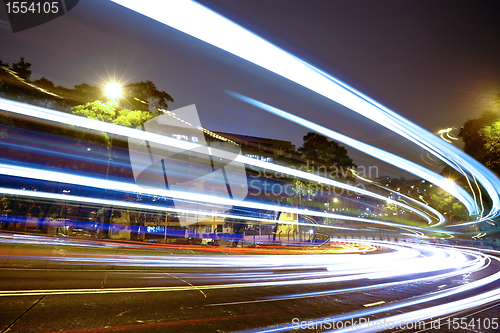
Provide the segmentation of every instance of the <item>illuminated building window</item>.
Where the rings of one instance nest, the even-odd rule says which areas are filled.
[[[180,140],[188,141],[189,138],[187,138],[189,137],[183,134],[173,134],[172,136],[177,139]]]

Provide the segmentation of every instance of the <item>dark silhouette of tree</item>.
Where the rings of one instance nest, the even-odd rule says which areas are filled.
[[[34,92],[34,98],[38,103],[40,106],[47,107],[53,102],[54,102],[56,98],[55,96],[51,94],[55,89],[55,86],[53,82],[49,80],[44,77],[41,78],[34,81],[33,80],[33,84],[42,89]]]
[[[52,104],[51,108],[57,110],[65,112],[70,112],[71,108],[72,107],[82,103],[77,99],[73,97],[74,95],[73,89],[71,89],[61,86],[56,86],[52,91],[60,97],[52,100]]]
[[[500,120],[500,114],[491,111],[487,111],[482,113],[481,117],[473,119],[467,120],[461,128],[458,135],[463,140],[464,144],[463,151],[475,158],[479,161],[483,161],[486,151],[484,147],[485,143],[484,138],[479,134],[480,130],[498,120]]]
[[[485,143],[484,148],[485,152],[484,161],[485,166],[500,175],[500,119],[491,124],[484,127],[479,131],[479,135],[483,137]]]
[[[303,159],[319,166],[323,166],[329,169],[355,167],[357,166],[348,155],[347,149],[335,141],[314,132],[310,132],[305,136],[303,138],[304,142],[303,146],[298,149],[299,153],[301,154]]]
[[[7,79],[8,81],[9,74],[7,73],[7,69],[9,69],[9,63],[4,63],[0,58],[0,96],[4,98],[6,86],[8,82]]]
[[[31,76],[32,72],[30,69],[32,65],[31,63],[25,62],[24,57],[21,57],[19,61],[17,63],[13,63],[11,67],[12,70],[17,73],[18,76],[27,81],[29,81]]]
[[[102,99],[103,95],[101,89],[98,87],[90,85],[86,83],[82,83],[74,86],[74,89],[70,93],[74,99],[80,102],[79,104],[87,103],[95,101]]]
[[[124,87],[124,99],[130,109],[136,110],[149,111],[156,115],[160,113],[157,109],[168,109],[168,102],[174,102],[174,100],[169,94],[164,91],[161,91],[157,89],[154,83],[148,80],[129,84]]]
[[[14,123],[7,113],[3,111],[0,111],[0,140],[5,139],[10,131],[10,130],[14,125]]]
[[[31,63],[27,63],[22,56],[17,63],[13,63],[10,67],[8,63],[3,63],[0,59],[0,96],[6,98],[12,99],[25,102],[29,102],[33,96],[33,88],[28,85],[31,75]]]

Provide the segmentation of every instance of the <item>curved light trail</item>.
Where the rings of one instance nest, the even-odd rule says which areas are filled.
[[[446,222],[446,220],[442,214],[440,213],[435,209],[427,204],[425,204],[420,201],[408,196],[401,193],[380,185],[373,181],[360,176],[353,170],[351,170],[354,176],[377,187],[389,192],[393,194],[401,197],[421,207],[425,210],[432,212],[437,216],[439,216],[440,220],[435,224],[431,226],[435,227],[440,226]]]
[[[97,288],[58,287],[57,281],[51,284],[52,288],[38,287],[36,280],[33,289],[1,289],[0,297],[11,297],[101,294],[165,293],[200,292],[208,303],[203,307],[216,309],[253,308],[256,303],[261,305],[291,302],[298,304],[310,298],[323,303],[323,298],[333,295],[342,295],[356,302],[363,302],[355,296],[367,290],[377,290],[384,292],[397,286],[441,284],[431,292],[410,294],[403,298],[388,294],[389,299],[371,304],[359,304],[360,310],[345,312],[333,312],[328,317],[314,318],[304,318],[308,324],[325,326],[334,323],[341,333],[356,329],[362,332],[373,332],[384,330],[367,324],[351,327],[347,323],[364,318],[370,318],[371,322],[389,322],[406,324],[433,319],[500,300],[498,258],[472,250],[412,243],[408,244],[376,241],[362,241],[367,245],[390,250],[368,254],[351,254],[335,255],[325,254],[295,255],[215,255],[199,253],[195,255],[168,254],[169,245],[129,245],[123,249],[123,244],[84,240],[64,240],[41,236],[14,235],[0,237],[0,244],[18,244],[8,251],[7,259],[0,261],[2,267],[15,267],[22,262],[34,273],[41,264],[37,262],[41,260],[54,267],[85,271],[94,267],[107,267],[107,274],[130,276],[137,286],[130,287],[126,281],[123,285],[104,286]],[[299,322],[292,322],[275,317],[275,326],[254,328],[244,332],[284,332],[298,329]],[[245,294],[248,299],[219,303],[210,303],[212,292],[228,292],[237,294],[247,289],[255,292]],[[468,283],[442,284],[465,276],[472,278]],[[102,252],[73,250],[79,247],[100,247]],[[264,296],[252,296],[259,288],[265,288]],[[168,269],[171,279],[167,281],[161,269]],[[0,247],[0,259],[5,257],[7,253]],[[414,306],[424,306],[428,304],[432,305],[414,311]],[[385,316],[395,310],[405,313]],[[311,292],[311,285],[320,288]],[[497,271],[492,274],[487,273],[492,269]],[[176,281],[184,281],[181,286]]]
[[[201,146],[197,144],[148,132],[94,120],[26,104],[0,98],[0,109],[10,112],[27,116],[75,126],[82,128],[105,132],[174,147],[185,150],[193,150]],[[363,189],[316,175],[274,164],[253,159],[238,154],[235,161],[260,168],[323,184],[334,186],[395,204],[424,218],[428,223],[432,222],[428,215],[415,208],[395,200],[389,199],[383,196]],[[93,183],[102,188],[102,180],[93,180],[88,182],[78,176],[67,174],[55,175],[39,169],[40,174],[34,169],[27,168],[25,176],[30,175],[29,178],[45,180],[54,179],[59,179],[70,185],[72,176],[75,180],[75,184],[83,185]],[[127,186],[129,191],[140,192],[145,190],[134,185],[125,183],[108,183],[113,185],[110,189],[124,190]],[[0,168],[3,173],[23,177],[23,169],[13,170],[17,167],[2,164]],[[230,206],[235,205],[246,205],[230,200],[223,203]],[[160,194],[168,196],[177,195],[172,191],[167,191]],[[439,212],[435,217],[441,222],[445,219]],[[299,214],[312,215],[311,211],[303,211]],[[206,196],[204,200],[198,200],[205,202],[212,202]],[[429,210],[434,215],[436,210]],[[52,176],[44,178],[43,174]],[[211,148],[212,152],[218,149]],[[135,186],[133,190],[130,186]],[[189,196],[194,195],[189,192]],[[348,219],[352,217],[344,216]],[[177,194],[182,196],[180,192]]]
[[[59,268],[79,266],[82,271],[99,265],[110,267],[100,287],[78,288],[64,288],[0,289],[0,297],[63,295],[183,292],[200,292],[206,300],[210,292],[251,290],[246,300],[238,297],[238,301],[207,304],[206,308],[240,307],[253,303],[292,302],[343,294],[352,295],[367,290],[385,291],[395,286],[424,285],[451,278],[473,277],[472,281],[452,286],[442,285],[430,293],[423,292],[412,297],[387,300],[363,305],[370,308],[344,313],[337,312],[328,317],[308,319],[320,325],[372,316],[378,321],[405,323],[424,321],[495,302],[500,301],[500,259],[474,250],[443,246],[367,241],[363,244],[343,245],[345,249],[351,248],[357,254],[329,255],[333,247],[325,244],[322,248],[311,249],[308,255],[296,255],[291,247],[289,254],[263,255],[244,254],[236,249],[237,254],[170,254],[161,251],[174,248],[157,245],[151,253],[136,254],[130,248],[105,254],[108,244],[101,245],[102,252],[56,252],[65,246],[96,247],[96,243],[60,240],[54,243],[41,236],[12,236],[23,243],[1,239],[0,260],[1,267],[18,267],[20,262],[36,266],[38,258]],[[151,1],[146,3],[133,0],[111,0],[117,3],[209,43],[297,83],[374,121],[404,137],[458,170],[464,171],[465,177],[478,180],[491,198],[493,204],[489,213],[470,223],[483,222],[500,215],[500,180],[491,172],[461,151],[334,78],[193,1]],[[116,191],[174,198],[190,201],[213,203],[213,196],[141,187],[134,184],[19,166],[0,164],[0,173],[4,175]],[[260,102],[238,95],[241,99],[375,156],[382,156],[387,163],[404,165],[405,169],[441,187],[461,201],[472,217],[479,214],[477,202],[462,188],[416,164]],[[168,145],[189,150],[199,145],[154,134],[0,99],[0,109],[23,115]],[[193,213],[189,210],[174,209],[152,205],[36,191],[19,190],[2,187],[0,192],[9,195],[150,210]],[[392,227],[426,231],[435,230],[389,222],[303,209],[219,198],[217,204],[379,224]],[[239,156],[238,162],[341,188],[386,201],[385,197],[328,179],[284,167]],[[137,282],[138,287],[131,287],[128,280],[117,286],[105,287],[106,276],[116,274],[132,274],[131,270],[139,272],[132,282]],[[259,332],[281,332],[299,329],[295,323],[284,324],[278,318],[277,326],[257,328]],[[431,221],[428,216],[417,209],[397,201],[389,201]],[[365,324],[356,328],[361,332],[372,332],[384,329]],[[241,218],[241,216],[203,212],[207,215]],[[442,224],[445,218],[434,210],[429,210]],[[148,269],[168,270],[168,273],[144,273]],[[265,289],[264,296],[254,295],[253,290]],[[57,243],[57,251],[46,247],[44,252],[38,245],[50,247]],[[392,310],[405,311],[396,315],[385,315]],[[271,220],[244,217],[249,220],[267,222]],[[35,251],[23,251],[30,245],[37,246]],[[340,332],[352,331],[353,327],[341,327]],[[193,247],[184,247],[185,251],[195,251]],[[377,248],[384,250],[362,254]],[[425,307],[415,311],[414,305]],[[440,305],[432,304],[439,299]],[[484,237],[481,232],[476,238]]]
[[[159,205],[150,205],[142,203],[137,203],[126,201],[103,199],[46,192],[41,191],[21,190],[0,187],[0,193],[7,195],[11,195],[29,198],[48,199],[57,200],[65,202],[81,203],[97,205],[120,207],[126,209],[130,209],[147,210],[157,212],[172,212],[186,214],[197,214],[201,213],[195,210],[166,207]],[[241,219],[258,222],[273,224],[278,222],[275,220],[223,213],[208,212],[204,211],[202,215],[217,217]],[[278,221],[281,224],[290,224],[310,227],[314,226],[309,223],[299,222]],[[350,230],[356,230],[348,227],[320,225],[321,228],[329,229]],[[404,229],[404,230],[411,229],[404,225],[399,225],[396,224],[388,226]],[[382,221],[378,221],[382,225],[386,224]]]
[[[398,156],[367,144],[351,138],[299,117],[261,102],[233,92],[229,92],[229,94],[252,105],[306,127],[337,141],[341,142],[351,147],[359,150],[371,156],[398,167],[416,175],[442,188],[460,201],[467,209],[471,215],[477,213],[477,205],[473,199],[464,189],[448,179],[417,164]],[[444,216],[440,221],[441,224],[444,220]]]
[[[500,300],[500,288],[486,291],[474,296],[451,302],[440,301],[444,304],[407,312],[394,316],[371,319],[372,323],[367,322],[367,317],[393,310],[401,309],[449,297],[492,284],[500,280],[500,272],[493,274],[464,285],[440,290],[430,294],[401,301],[396,301],[370,309],[340,314],[322,318],[308,319],[304,321],[306,327],[338,328],[327,332],[376,332],[400,327],[405,329],[404,325],[433,319]],[[500,264],[500,259],[473,251],[465,250],[462,254],[473,255],[478,261],[475,266],[449,273],[437,274],[432,278],[438,280],[449,276],[465,274],[480,271],[489,267],[492,261]],[[267,333],[292,331],[300,328],[299,323],[294,323],[253,330],[246,330],[241,332],[263,332]],[[426,281],[429,277],[417,279],[410,279],[378,285],[366,285],[358,289],[360,290],[394,286],[398,284],[406,284]],[[314,297],[354,291],[346,289],[328,291],[304,294],[290,295],[283,298],[291,298]],[[384,326],[376,327],[376,323],[390,323],[397,324],[392,327]],[[427,246],[413,247],[423,251]],[[358,324],[351,325],[356,318]],[[399,247],[399,245],[394,246],[388,245],[394,249]],[[435,251],[445,250],[440,248]],[[365,320],[360,322],[361,317]]]
[[[210,195],[199,194],[195,193],[142,187],[135,184],[76,175],[72,174],[10,165],[0,164],[0,174],[17,177],[77,185],[123,192],[134,193],[138,193],[155,196],[167,197],[213,204],[214,198]],[[302,214],[327,218],[364,222],[400,228],[414,229],[424,231],[435,232],[435,230],[426,228],[358,217],[343,215],[290,207],[278,206],[253,202],[222,198],[217,198],[217,204],[222,205],[251,208],[270,211],[278,211],[296,214]],[[23,195],[28,195],[30,191],[21,191],[3,188],[2,190],[5,194],[14,193],[14,191]],[[38,191],[32,191],[31,196],[35,196]],[[99,203],[99,198],[94,202]]]
[[[301,85],[370,119],[411,141],[427,151],[458,171],[457,165],[469,173],[474,175],[484,188],[492,200],[492,207],[489,213],[484,217],[480,217],[476,222],[483,222],[500,214],[500,180],[488,169],[455,147],[443,141],[438,137],[404,118],[337,79],[289,53],[279,48],[260,37],[213,11],[193,1],[150,1],[147,5],[133,0],[111,0],[114,2],[217,47]],[[476,203],[468,198],[466,206],[472,216],[478,215],[479,211]],[[442,187],[446,184],[435,184]]]

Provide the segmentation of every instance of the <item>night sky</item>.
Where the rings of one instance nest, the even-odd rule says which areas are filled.
[[[492,100],[500,91],[500,2],[483,0],[417,0],[413,1],[363,0],[217,0],[202,0],[201,3],[293,54],[338,78],[433,133],[444,127],[460,127],[465,120],[479,116],[484,111],[493,109]],[[0,59],[8,63],[16,62],[22,56],[32,64],[32,80],[44,76],[57,84],[69,87],[84,82],[100,86],[115,78],[123,83],[150,80],[173,96],[176,102],[170,105],[171,110],[195,103],[203,125],[211,130],[288,140],[299,146],[308,130],[239,101],[228,95],[227,89],[251,97],[422,164],[421,150],[397,135],[335,103],[267,71],[187,35],[108,1],[82,0],[73,10],[58,19],[28,30],[12,34],[4,7],[0,6]],[[394,168],[388,169],[376,160],[350,149],[350,154],[358,165],[382,165],[379,174],[407,175]]]

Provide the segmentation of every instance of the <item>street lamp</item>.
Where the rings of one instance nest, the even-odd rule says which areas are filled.
[[[120,84],[116,82],[108,82],[105,87],[105,95],[109,97],[113,102],[111,103],[118,105],[117,99],[122,96],[122,88]],[[114,135],[111,133],[110,140],[110,144],[108,148],[107,168],[106,171],[106,180],[108,179],[109,173],[111,156],[111,152],[113,148],[113,139]],[[101,225],[104,232],[104,207],[103,209],[103,213],[101,217]],[[107,189],[105,189],[105,196],[107,192]],[[139,226],[139,234],[141,230]],[[107,235],[109,231],[109,227],[108,226],[108,230]],[[108,222],[112,221],[110,219]]]
[[[442,183],[441,186],[442,190],[443,188],[446,192],[450,193],[452,193],[455,191],[456,183],[451,179],[446,178]]]
[[[111,82],[105,85],[105,95],[112,99],[116,99],[122,96],[122,87],[119,83],[115,82]]]

